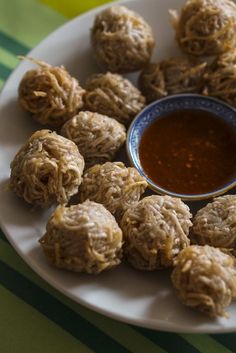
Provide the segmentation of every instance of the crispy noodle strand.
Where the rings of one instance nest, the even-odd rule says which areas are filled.
[[[101,164],[113,160],[117,152],[126,140],[126,128],[116,120],[100,114],[87,111],[80,113],[65,123],[61,131],[62,135],[75,142],[84,158],[87,168],[97,164]]]
[[[147,187],[147,183],[143,177],[138,172],[135,168],[126,168],[124,164],[120,162],[108,162],[102,165],[96,165],[92,167],[85,172],[83,182],[80,189],[80,198],[82,202],[87,199],[101,203],[119,220],[126,209],[137,203]]]
[[[48,125],[54,127],[54,128],[62,126],[64,122],[71,118],[74,115],[83,107],[83,99],[84,91],[80,86],[78,80],[72,77],[63,66],[57,67],[52,66],[42,61],[26,57],[28,59],[38,66],[38,68],[27,71],[20,82],[19,91],[19,103],[25,110],[31,113],[35,120],[44,125]]]
[[[176,266],[172,274],[172,281],[175,288],[180,299],[184,304],[200,311],[211,317],[223,316],[226,317],[229,315],[225,312],[225,308],[231,303],[232,299],[236,299],[236,274],[235,259],[231,256],[223,252],[219,249],[205,245],[206,246],[193,245],[181,251],[176,260]]]
[[[86,92],[84,100],[86,109],[106,115],[113,118],[128,126],[133,119],[145,106],[145,99],[137,88],[128,80],[117,74],[108,73],[104,74],[96,74],[91,76],[87,81],[85,86]]]
[[[139,86],[148,103],[152,102],[163,97],[170,95],[185,93],[201,93],[203,84],[203,74],[207,63],[196,63],[187,59],[177,58],[170,58],[157,63],[152,63],[146,66],[146,67],[141,73],[139,80]]]
[[[180,17],[175,9],[170,11],[173,26],[176,31],[176,38],[181,49],[188,54],[199,56],[206,55],[216,55],[235,47],[236,43],[236,6],[232,0],[188,0],[183,7]]]
[[[97,15],[92,29],[91,36],[92,45],[95,51],[95,56],[99,65],[103,68],[111,72],[124,73],[140,70],[150,59],[154,46],[155,42],[152,30],[148,24],[141,16],[134,12],[123,6],[112,6]]]
[[[82,175],[84,167],[84,160],[75,144],[71,141],[48,130],[41,130],[34,133],[26,143],[21,148],[15,157],[11,164],[10,188],[20,197],[24,198],[30,204],[46,207],[56,201],[62,204],[66,204],[72,195],[76,194],[79,186],[82,181]]]
[[[128,209],[123,216],[121,223],[121,227],[123,231],[125,244],[124,245],[124,251],[127,259],[136,269],[151,271],[172,266],[174,259],[182,249],[189,245],[189,229],[192,225],[191,220],[191,215],[188,207],[179,199],[167,196],[158,196],[154,195],[143,199],[134,207]]]
[[[194,218],[193,225],[193,234],[192,236],[193,240],[199,244],[204,245],[206,244],[221,248],[234,249],[236,250],[236,195],[227,195],[215,198],[213,202],[209,203],[203,208],[199,210]]]
[[[56,267],[78,272],[84,272],[92,274],[96,274],[116,266],[120,263],[122,252],[122,232],[112,215],[100,204],[93,202],[87,201],[82,204],[71,206],[70,207],[58,206],[48,222],[45,235],[40,239],[40,243],[49,262],[56,266]]]
[[[236,49],[233,49],[219,56],[212,64],[206,72],[204,76],[204,83],[205,85],[203,93],[206,95],[215,97],[220,99],[235,107],[236,107]]]

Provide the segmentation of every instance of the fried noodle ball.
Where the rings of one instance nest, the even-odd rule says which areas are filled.
[[[226,195],[214,199],[213,202],[209,203],[203,208],[198,211],[194,218],[193,225],[193,241],[199,244],[203,245],[207,244],[215,247],[232,249],[236,249],[236,195]]]
[[[21,81],[19,87],[19,103],[26,111],[30,112],[35,120],[41,124],[50,126],[55,128],[60,127],[64,124],[63,123],[75,115],[83,106],[83,99],[84,91],[80,86],[78,80],[70,76],[70,75],[63,66],[57,67],[52,66],[42,61],[31,59],[29,60],[38,65],[37,69],[30,70],[26,72]]]
[[[96,74],[91,76],[86,83],[86,93],[84,99],[86,109],[106,115],[113,118],[128,126],[133,119],[145,106],[145,99],[137,88],[128,80],[117,74],[108,73],[104,74]]]
[[[152,30],[146,21],[138,14],[123,6],[112,6],[98,14],[95,19],[91,34],[91,40],[95,53],[95,57],[99,65],[103,68],[111,72],[124,73],[140,70],[151,57],[155,42]]]
[[[202,88],[203,76],[204,70],[205,72],[206,63],[195,63],[187,59],[179,58],[170,58],[157,63],[150,63],[141,73],[139,80],[139,87],[144,96],[145,96],[148,103],[152,102],[166,96],[171,95],[185,93],[201,93]]]
[[[207,55],[205,56],[215,55],[222,53],[236,46],[236,6],[233,1],[229,0],[187,0],[182,9],[180,16],[178,15],[177,11],[173,10],[170,11],[173,25],[176,31],[176,38],[180,47],[185,53],[197,56]]]
[[[128,209],[123,216],[121,223],[121,227],[124,237],[124,253],[129,263],[134,267],[141,270],[151,271],[172,266],[174,259],[182,249],[188,246],[190,242],[188,236],[191,225],[191,215],[188,207],[179,199],[168,196],[158,196],[154,195],[143,199],[134,207]]]
[[[219,56],[212,64],[206,72],[204,76],[204,82],[205,86],[203,94],[214,97],[220,99],[235,107],[236,107],[236,49],[233,49]]]
[[[126,168],[124,164],[120,162],[108,162],[102,165],[96,165],[87,170],[84,175],[83,182],[80,188],[80,197],[81,203],[87,199],[103,204],[115,217],[119,220],[126,209],[137,203],[147,187],[147,183],[143,177],[138,172],[135,168]]]
[[[176,260],[176,266],[173,271],[172,276],[172,281],[174,286],[177,291],[178,296],[182,303],[188,306],[198,310],[212,317],[222,316],[227,317],[225,309],[231,303],[232,299],[236,299],[236,276],[235,259],[231,256],[221,251],[221,250],[207,245],[203,246],[193,245],[181,251]]]
[[[114,158],[117,152],[126,140],[126,130],[124,126],[115,120],[104,115],[87,111],[80,113],[65,123],[61,131],[62,135],[76,143],[85,160],[86,166],[87,168],[95,164],[101,164],[111,160]]]
[[[59,268],[77,272],[85,272],[91,274],[97,274],[105,270],[115,267],[121,262],[122,249],[122,232],[112,215],[105,209],[103,205],[94,202],[86,201],[85,203],[68,207],[59,205],[47,223],[46,234],[40,239],[40,243],[49,262]]]
[[[84,160],[75,144],[71,141],[48,130],[41,130],[34,133],[18,152],[11,164],[10,188],[20,197],[24,198],[25,201],[31,204],[43,207],[51,206],[49,205],[56,201],[62,204],[66,204],[69,200],[71,196],[77,193],[78,188],[82,181],[82,175],[84,167]]]

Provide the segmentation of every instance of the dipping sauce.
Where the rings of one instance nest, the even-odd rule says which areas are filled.
[[[146,175],[159,186],[172,192],[186,194],[201,194],[215,191],[233,180],[236,175],[236,135],[230,126],[221,119],[214,115],[205,111],[189,110],[184,110],[171,113],[164,117],[157,120],[147,128],[142,137],[139,148],[140,161]]]

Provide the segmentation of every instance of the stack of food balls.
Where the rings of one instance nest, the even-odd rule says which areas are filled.
[[[20,197],[30,204],[44,208],[56,203],[60,204],[55,210],[48,222],[46,232],[40,241],[45,254],[49,261],[57,267],[79,272],[96,273],[116,266],[121,262],[124,240],[122,231],[118,223],[127,209],[136,205],[147,187],[147,183],[135,168],[127,167],[121,162],[113,162],[118,152],[126,141],[126,129],[137,114],[142,110],[146,103],[146,99],[134,85],[120,74],[141,70],[149,62],[154,46],[154,37],[151,28],[141,16],[123,6],[113,6],[97,15],[91,33],[91,41],[97,62],[104,72],[95,74],[88,78],[83,89],[77,79],[71,76],[63,66],[53,66],[42,61],[26,58],[38,67],[26,72],[19,85],[19,103],[44,129],[35,132],[17,153],[11,165],[10,188]],[[75,205],[71,203],[72,196],[78,194],[80,203]]]
[[[161,66],[165,79],[165,88],[167,93],[173,94],[172,86],[177,86],[179,82],[186,82],[190,88],[195,86],[193,92],[211,96],[222,100],[236,107],[236,93],[235,89],[236,79],[236,4],[230,0],[187,0],[180,13],[175,10],[170,11],[173,26],[176,32],[176,40],[181,50],[186,54],[196,58],[198,63],[195,67],[195,79],[191,78],[193,70],[189,71],[181,69],[175,74],[176,80],[167,75],[163,63],[158,66],[158,70],[151,69],[146,73],[147,69],[140,77],[140,81],[146,91],[148,87],[151,98],[157,95],[153,82],[161,82],[159,71]],[[175,266],[172,276],[172,282],[181,301],[187,305],[205,313],[211,317],[222,316],[227,316],[225,309],[236,296],[236,279],[235,246],[236,196],[226,195],[215,199],[204,208],[198,211],[193,220],[190,239],[192,245],[181,251],[175,260]],[[204,65],[205,57],[210,57],[212,63]],[[147,83],[148,72],[156,72]],[[186,88],[185,92],[190,92]]]
[[[22,79],[19,88],[19,103],[44,129],[35,132],[17,153],[11,165],[10,188],[28,203],[45,208],[58,203],[47,224],[46,232],[39,241],[49,262],[59,268],[77,272],[96,274],[116,266],[124,259],[138,270],[151,271],[174,267],[171,279],[181,302],[214,317],[227,315],[225,309],[236,296],[236,270],[234,254],[236,250],[236,196],[224,196],[218,198],[197,213],[193,220],[188,206],[178,198],[154,195],[142,198],[148,184],[135,168],[128,167],[119,161],[114,161],[118,152],[126,140],[126,129],[145,104],[169,95],[180,93],[204,93],[220,98],[236,106],[235,84],[236,76],[236,7],[231,0],[187,0],[180,15],[172,9],[171,14],[177,42],[183,52],[196,58],[168,58],[156,63],[150,62],[155,42],[151,27],[140,15],[122,6],[113,6],[104,10],[96,16],[91,33],[91,42],[97,63],[104,72],[95,74],[88,78],[83,89],[77,79],[71,76],[63,66],[55,67],[44,62],[28,58],[38,67],[27,72]],[[141,71],[138,82],[140,90],[121,74]],[[210,67],[205,60],[205,56],[219,55]],[[73,205],[70,198],[78,193],[79,203]]]

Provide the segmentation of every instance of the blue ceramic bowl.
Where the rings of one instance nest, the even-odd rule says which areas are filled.
[[[133,121],[129,129],[127,139],[127,152],[131,163],[147,181],[151,189],[160,194],[164,194],[192,201],[206,199],[221,195],[225,193],[236,186],[236,178],[221,188],[209,193],[203,194],[190,194],[192,195],[175,193],[159,186],[149,178],[145,173],[140,162],[139,153],[139,147],[140,141],[144,132],[150,124],[169,113],[176,111],[189,110],[200,110],[212,113],[226,122],[231,125],[236,133],[236,111],[230,106],[221,101],[216,99],[195,94],[181,94],[167,97],[154,102],[146,107],[140,113]]]

